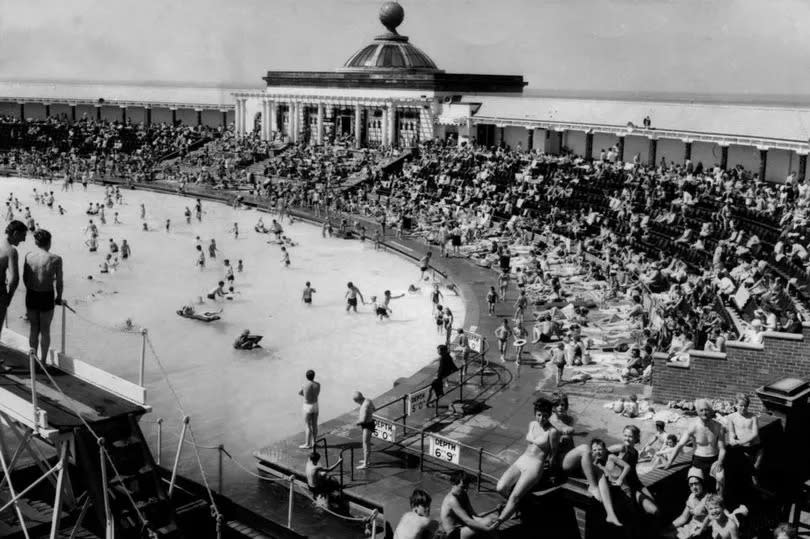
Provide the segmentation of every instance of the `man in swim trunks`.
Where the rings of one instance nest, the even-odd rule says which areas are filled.
[[[706,479],[706,486],[708,491],[713,492],[716,478],[718,484],[722,483],[723,464],[726,451],[726,428],[713,418],[713,411],[707,399],[695,399],[695,408],[699,417],[692,421],[683,434],[668,460],[667,467],[671,467],[681,450],[690,440],[694,441],[695,448],[691,465],[702,470]]]
[[[216,300],[217,297],[225,297],[226,293],[224,289],[225,284],[224,281],[219,281],[217,286],[210,291],[207,295],[207,298],[211,300]]]
[[[303,398],[303,412],[305,424],[305,443],[299,446],[299,448],[313,448],[317,440],[318,428],[318,397],[320,392],[321,386],[319,382],[314,381],[315,373],[312,369],[306,371],[306,382],[298,392]]]
[[[364,396],[360,391],[353,392],[353,401],[360,405],[358,413],[358,421],[357,425],[361,427],[361,436],[363,452],[363,459],[357,467],[357,469],[366,469],[370,464],[371,436],[375,429],[375,423],[373,419],[373,414],[376,409],[372,401]]]
[[[0,276],[2,276],[2,286],[0,286],[0,330],[1,332],[6,316],[8,307],[18,286],[20,278],[19,272],[18,255],[16,247],[20,243],[26,239],[27,229],[24,223],[17,220],[13,220],[6,226],[6,235],[4,239],[0,241]],[[6,274],[10,272],[10,279],[6,282]]]
[[[348,282],[347,287],[348,289],[345,295],[347,301],[346,312],[349,312],[350,309],[353,309],[356,314],[357,312],[357,297],[359,296],[361,301],[365,303],[363,296],[361,292],[352,282]]]
[[[29,342],[31,353],[37,353],[37,348],[41,346],[40,360],[46,361],[50,343],[50,327],[54,312],[54,305],[62,305],[63,281],[63,271],[62,258],[49,252],[51,245],[51,235],[47,230],[39,229],[34,232],[34,241],[39,250],[26,254],[23,273],[23,281],[26,287],[26,305],[27,315],[30,323]]]
[[[330,467],[326,468],[319,464],[321,455],[317,451],[313,451],[310,455],[305,467],[305,473],[309,489],[316,501],[320,499],[324,499],[328,502],[329,495],[333,492],[340,490],[340,485],[332,478],[327,475],[342,463],[342,458]]]
[[[425,256],[421,258],[419,262],[420,268],[420,281],[424,279],[426,273],[429,269],[430,261],[432,256],[432,252],[428,251]]]
[[[457,469],[451,476],[452,487],[450,491],[445,497],[441,505],[440,520],[442,528],[446,535],[446,539],[466,539],[476,537],[488,537],[492,520],[477,515],[472,506],[467,493],[468,486],[470,481],[465,472]]]

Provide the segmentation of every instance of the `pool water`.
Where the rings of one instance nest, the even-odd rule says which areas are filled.
[[[373,249],[372,243],[322,237],[321,228],[304,222],[284,223],[285,233],[299,244],[289,248],[292,265],[283,267],[280,246],[266,243],[273,236],[254,232],[253,226],[261,215],[269,227],[271,215],[204,201],[202,222],[184,223],[184,207],[193,208],[193,199],[149,192],[124,190],[124,203],[106,211],[107,225],[100,225],[98,217],[84,215],[89,202],[103,202],[103,188],[97,185],[62,193],[62,185],[9,177],[0,181],[0,201],[12,194],[30,208],[38,225],[54,234],[51,251],[64,257],[65,298],[78,313],[67,313],[66,353],[131,381],[137,381],[142,342],[141,334],[122,331],[126,318],[146,329],[155,353],[147,349],[145,386],[153,413],[142,418],[142,427],[149,441],[154,443],[156,418],[164,418],[163,465],[174,456],[183,415],[189,414],[197,443],[212,446],[222,444],[240,461],[253,469],[252,451],[302,430],[301,404],[298,392],[307,369],[314,369],[321,384],[320,413],[321,423],[355,407],[350,397],[355,388],[372,397],[390,389],[397,378],[408,376],[435,358],[435,346],[445,339],[437,331],[431,313],[429,282],[418,283],[422,291],[393,301],[391,320],[377,321],[371,305],[361,305],[357,314],[345,312],[346,282],[355,282],[367,299],[388,289],[399,295],[420,278],[417,266],[402,257]],[[224,278],[224,258],[244,261],[244,273],[236,273],[234,300],[205,301],[205,294]],[[129,241],[133,255],[112,274],[99,274],[99,266],[107,252],[109,238]],[[27,336],[27,323],[23,320],[25,287],[21,284],[9,310],[9,327]],[[179,317],[175,312],[189,302],[199,311],[222,309],[221,320],[209,323]],[[237,352],[231,344],[243,328],[264,336],[261,349]],[[99,226],[99,251],[91,254],[84,243],[90,218]],[[183,449],[180,472],[192,478],[199,478],[191,449]],[[52,210],[33,201],[34,190],[53,190],[57,201]],[[463,300],[450,294],[444,301],[456,315],[455,328],[463,325]],[[195,237],[200,236],[208,260],[203,272],[196,267]],[[306,280],[317,290],[311,307],[302,303],[301,297]],[[60,347],[61,321],[57,310],[52,330],[52,348]],[[209,474],[215,474],[216,452],[203,450],[201,454]],[[240,481],[256,482],[240,471],[229,470],[227,480],[232,488]],[[19,248],[21,258],[35,248],[31,234]],[[207,246],[212,237],[220,250],[215,260],[208,259]],[[145,203],[149,231],[143,231],[139,204]],[[241,232],[236,240],[230,230],[236,221]],[[169,381],[179,397],[182,408],[174,400]],[[169,382],[161,373],[155,355],[165,369]],[[61,217],[55,207],[62,204],[67,213]],[[118,211],[121,224],[113,224],[113,213]],[[164,229],[167,218],[172,221],[169,233]]]

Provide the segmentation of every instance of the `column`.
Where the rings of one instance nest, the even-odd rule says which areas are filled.
[[[221,110],[221,125],[223,129],[227,127],[227,110]]]
[[[799,183],[804,182],[806,176],[807,166],[807,161],[808,153],[801,153],[797,155],[799,159],[798,166],[798,174],[797,179]]]
[[[25,105],[22,101],[19,104],[19,112],[21,121],[24,122],[25,120]]]
[[[234,118],[234,134],[237,138],[239,136],[240,106],[240,100],[238,97],[235,101]]]
[[[323,144],[323,118],[324,110],[322,102],[318,102],[317,107],[317,125],[316,142],[319,146]]]
[[[274,101],[270,101],[268,106],[269,110],[269,132],[270,140],[275,139],[275,132],[278,131],[278,104]]]
[[[122,106],[120,107],[121,111],[121,121],[122,123],[126,123],[127,117],[127,108],[126,106]]]
[[[150,126],[152,121],[151,108],[151,106],[146,106],[145,109],[145,122],[146,126]]]
[[[70,106],[71,114],[71,121],[74,122],[76,121],[77,107],[75,104],[71,104]]]
[[[381,136],[381,145],[386,147],[389,143],[388,136],[388,109],[383,107],[382,111]]]
[[[617,152],[618,153],[617,157],[618,161],[624,162],[625,139],[623,135],[618,135]]]
[[[173,126],[176,125],[177,121],[177,109],[175,108],[171,108],[171,123]]]
[[[296,109],[295,101],[290,101],[290,105],[289,112],[287,120],[287,128],[290,132],[290,142],[295,142],[295,107]]]
[[[766,181],[767,164],[768,148],[766,147],[758,147],[760,155],[760,160],[759,175],[760,181]]]
[[[527,147],[527,151],[530,152],[533,150],[534,142],[534,128],[529,128],[528,130]]]
[[[262,120],[263,132],[263,136],[264,140],[271,140],[272,137],[271,132],[270,101],[266,97],[263,101]]]
[[[594,136],[592,132],[586,132],[585,149],[585,161],[593,161],[593,142]]]
[[[45,103],[45,114],[46,118],[49,118],[50,116],[50,104]]]
[[[355,146],[358,150],[362,145],[362,108],[359,103],[355,105]]]
[[[196,125],[198,126],[202,126],[202,109],[195,109],[196,113]]]
[[[96,120],[99,121],[100,121],[102,116],[101,105],[97,105],[95,106],[96,110]]]
[[[655,167],[656,163],[657,151],[657,139],[653,137],[649,137],[648,165],[654,167]]]
[[[563,148],[565,144],[565,135],[566,131],[564,130],[560,130],[559,132],[558,130],[559,142],[559,153],[561,156],[563,152]]]
[[[721,160],[720,167],[723,171],[727,169],[728,161],[728,144],[720,144],[721,152]]]
[[[505,126],[499,126],[498,129],[498,142],[497,146],[501,147],[505,146]]]
[[[248,136],[252,130],[252,126],[249,125],[246,108],[246,103],[247,99],[243,98],[241,101],[241,118],[240,120],[242,128],[242,132],[243,136]]]
[[[398,129],[397,122],[397,109],[393,103],[389,103],[387,107],[388,131],[388,145],[393,147],[397,145],[397,133]]]
[[[692,156],[692,141],[690,140],[684,140],[685,145],[684,148],[684,162],[688,160],[691,160]]]

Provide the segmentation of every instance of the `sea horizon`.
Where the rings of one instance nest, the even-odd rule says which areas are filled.
[[[789,107],[810,107],[810,94],[788,94],[733,92],[705,92],[642,90],[603,90],[566,88],[540,88],[528,86],[523,91],[523,96],[577,99],[594,99],[624,101],[639,101],[720,104],[759,105]],[[0,78],[0,91],[31,85],[31,89],[37,86],[50,86],[52,91],[57,86],[128,88],[133,90],[132,100],[137,100],[138,89],[144,90],[145,94],[152,93],[145,90],[163,88],[175,90],[181,89],[208,90],[219,93],[246,90],[259,90],[265,87],[262,81],[251,83],[232,81],[209,82],[203,81],[153,81],[70,79],[24,79]],[[25,91],[26,96],[8,93],[8,97],[28,97],[33,95]],[[38,97],[55,97],[44,94]]]

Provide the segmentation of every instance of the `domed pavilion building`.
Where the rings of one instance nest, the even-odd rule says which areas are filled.
[[[521,94],[526,84],[521,76],[513,76],[445,73],[430,57],[397,31],[404,18],[404,9],[397,2],[385,2],[380,11],[380,20],[387,31],[377,36],[350,55],[342,67],[336,70],[323,72],[269,71],[263,79],[267,85],[265,92],[235,92],[237,132],[243,134],[253,128],[253,118],[260,114],[262,137],[270,139],[284,136],[295,142],[307,141],[318,145],[327,140],[350,137],[357,147],[385,145],[407,147],[435,137],[434,125],[440,115],[455,114],[458,118],[470,116],[470,106],[460,104],[463,94]]]

